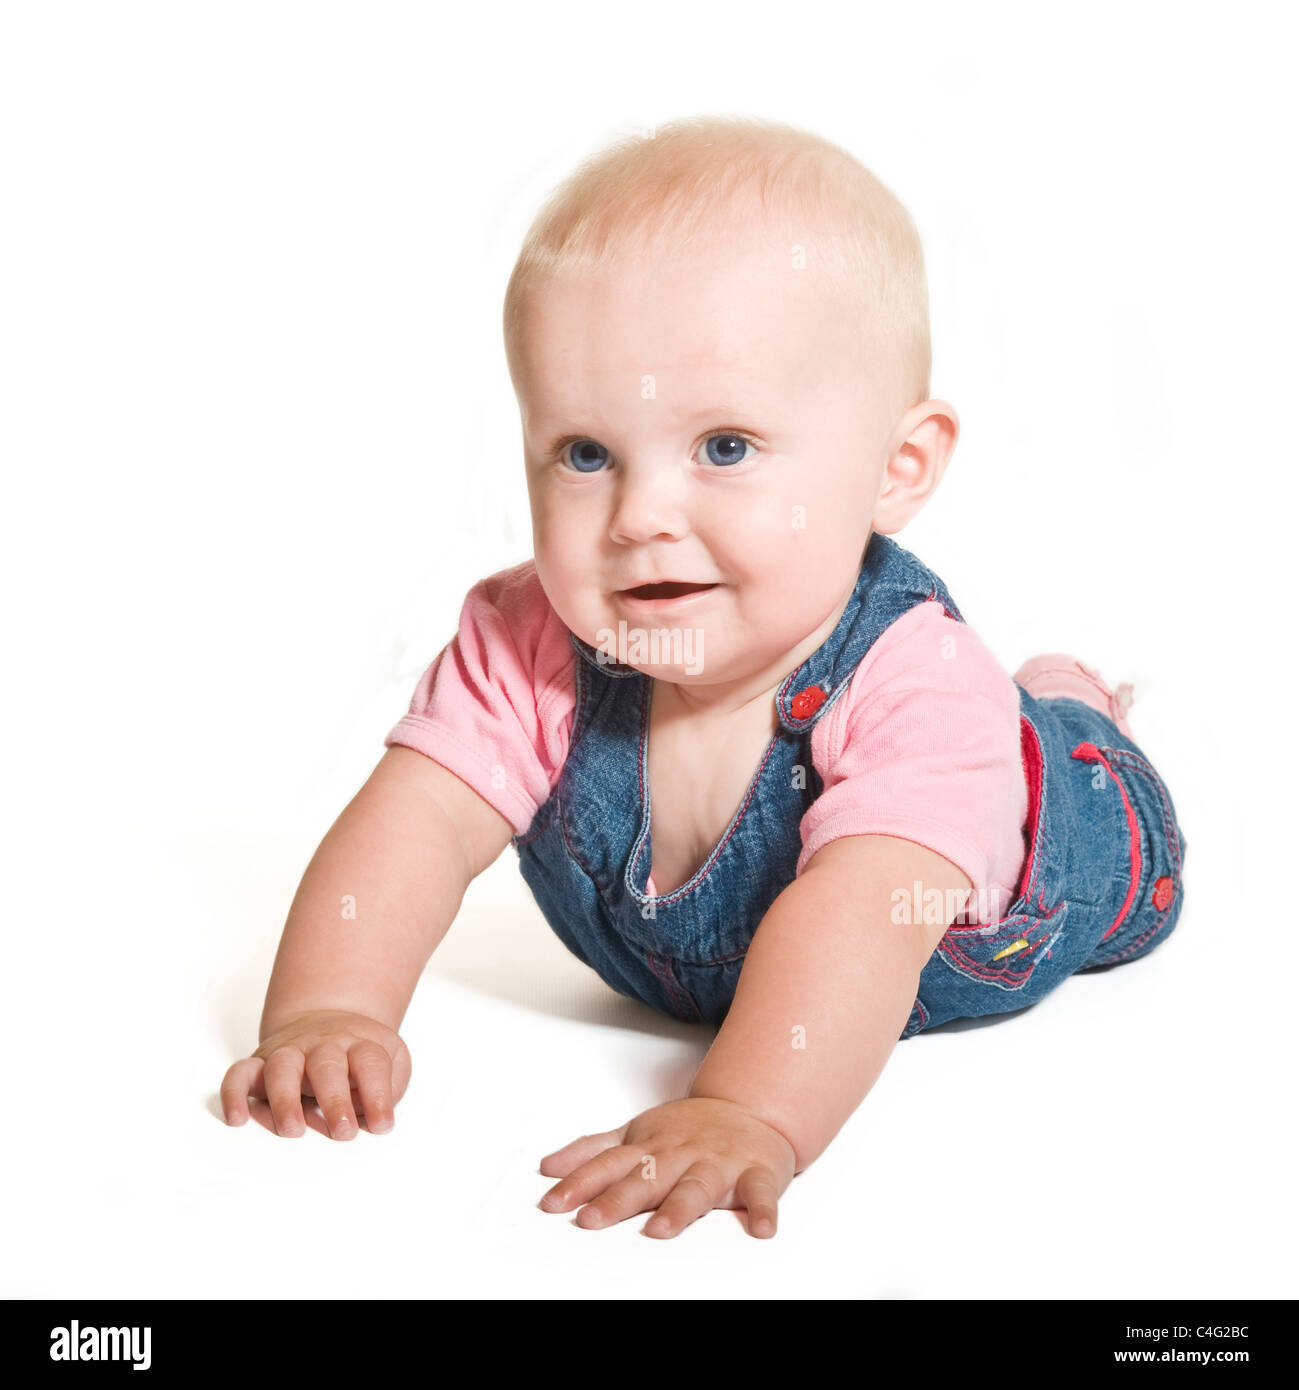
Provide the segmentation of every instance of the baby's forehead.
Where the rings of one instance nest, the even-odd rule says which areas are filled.
[[[860,295],[849,292],[805,243],[792,239],[798,228],[764,226],[730,239],[720,236],[697,240],[653,256],[636,251],[612,258],[595,272],[574,269],[538,277],[523,296],[524,347],[546,345],[547,355],[562,343],[564,357],[570,364],[577,358],[635,364],[670,359],[681,364],[730,364],[739,372],[752,369],[758,360],[781,364],[791,355],[809,361],[858,352],[868,342],[875,343]]]

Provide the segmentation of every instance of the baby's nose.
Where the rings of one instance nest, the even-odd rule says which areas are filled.
[[[689,532],[689,521],[679,491],[662,478],[625,476],[617,490],[610,530],[611,538],[622,543],[641,543],[660,538],[679,539]]]

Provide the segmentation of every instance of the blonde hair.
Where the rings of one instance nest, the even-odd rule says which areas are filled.
[[[727,219],[732,195],[756,191],[766,214],[800,232],[808,266],[817,266],[837,291],[858,307],[860,332],[883,346],[899,367],[906,408],[929,397],[931,361],[928,297],[922,247],[915,225],[902,203],[851,154],[814,133],[769,120],[732,115],[677,119],[649,134],[623,137],[586,159],[550,194],[528,230],[506,289],[503,316],[507,353],[515,336],[528,286],[541,276],[588,275],[610,268],[624,253],[657,257],[677,252],[694,240],[713,237]]]

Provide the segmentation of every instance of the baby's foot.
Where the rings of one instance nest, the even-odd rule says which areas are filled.
[[[1067,654],[1051,653],[1029,658],[1012,678],[1036,698],[1064,696],[1080,700],[1112,719],[1124,737],[1133,737],[1126,714],[1133,702],[1133,688],[1131,682],[1122,682],[1112,691],[1097,669]]]

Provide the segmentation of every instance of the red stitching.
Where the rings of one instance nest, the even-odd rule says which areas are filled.
[[[652,679],[643,679],[642,696],[641,727],[637,761],[638,787],[638,802],[643,818],[645,805],[645,786],[644,775],[646,758],[645,754],[653,691]]]
[[[900,1041],[921,1031],[928,1021],[928,1015],[917,996],[903,1030],[899,1037]],[[918,1010],[920,1016],[913,1032],[912,1025],[912,1019]]]
[[[1123,802],[1129,827],[1130,879],[1128,892],[1115,920],[1101,938],[1102,942],[1114,932],[1125,918],[1136,895],[1141,872],[1140,836],[1138,822],[1126,789],[1116,770],[1102,751],[1094,744],[1085,741],[1078,744],[1072,751],[1072,757],[1082,760],[1092,760],[1091,755],[1095,754],[1095,759],[1103,764],[1119,789]]]
[[[745,947],[727,954],[701,962],[700,965],[713,965],[726,963],[734,959],[744,957],[748,953],[749,945]]]
[[[777,693],[777,698],[781,713],[786,720],[793,722],[792,714],[788,707],[786,696],[788,690],[798,673],[797,670],[790,673],[780,687]]]
[[[1017,899],[1029,897],[1035,884],[1042,856],[1038,853],[1044,816],[1043,795],[1044,771],[1040,740],[1030,720],[1021,713],[1021,756],[1029,799],[1028,816],[1032,826],[1028,854],[1018,888]]]
[[[515,844],[517,850],[525,847],[543,834],[554,822],[554,814],[546,818],[542,825],[537,829],[528,833],[524,836],[517,838]]]
[[[1176,898],[1181,891],[1181,852],[1177,835],[1175,818],[1163,782],[1148,761],[1140,755],[1124,749],[1112,749],[1107,746],[1105,751],[1120,759],[1120,765],[1142,775],[1159,795],[1166,846],[1177,884]],[[1171,900],[1169,905],[1149,928],[1114,957],[1114,963],[1127,958],[1140,949],[1164,928],[1173,904]]]
[[[1099,959],[1089,959],[1087,965],[1092,966],[1117,964],[1133,956],[1154,937],[1166,928],[1170,914],[1173,910],[1174,905],[1180,903],[1180,888],[1178,893],[1170,903],[1168,908],[1158,916],[1154,924],[1132,942],[1115,954]]]
[[[1175,907],[1179,910],[1182,895],[1181,874],[1181,851],[1176,824],[1167,792],[1162,780],[1145,758],[1127,749],[1112,749],[1107,746],[1106,751],[1121,760],[1120,765],[1144,776],[1157,793],[1161,802],[1165,840],[1177,888],[1167,907],[1145,931],[1119,951],[1107,957],[1089,960],[1089,965],[1113,965],[1129,959],[1167,928]]]
[[[692,996],[684,995],[681,987],[674,977],[666,957],[663,958],[665,969],[661,972],[655,962],[655,953],[651,951],[646,954],[651,969],[655,975],[666,987],[679,1015],[681,1011],[680,1004],[683,997],[688,1002],[690,1010],[696,1020],[703,1018]]]
[[[1118,757],[1132,761],[1121,764],[1143,774],[1160,797],[1164,821],[1163,829],[1170,859],[1175,867],[1175,875],[1180,881],[1181,865],[1181,851],[1176,829],[1176,822],[1164,783],[1147,760],[1140,755],[1124,749],[1110,749],[1106,747],[1106,751]]]

